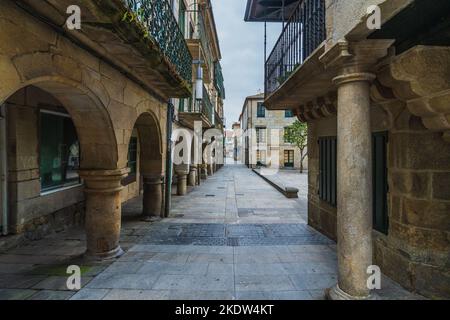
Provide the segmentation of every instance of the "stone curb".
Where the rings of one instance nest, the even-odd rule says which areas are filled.
[[[289,187],[284,186],[274,181],[263,175],[257,169],[253,169],[251,170],[271,185],[286,197],[289,198],[298,198],[298,194],[299,190],[297,188]]]

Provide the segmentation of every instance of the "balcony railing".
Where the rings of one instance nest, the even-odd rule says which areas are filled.
[[[215,64],[215,68],[214,72],[215,72],[214,82],[215,88],[216,88],[218,92],[220,97],[224,100],[225,98],[225,93],[224,80],[221,66],[220,62],[216,62]]]
[[[163,54],[173,66],[178,74],[187,82],[191,83],[192,79],[192,57],[188,49],[186,42],[179,26],[173,14],[172,8],[167,0],[124,0],[128,8],[133,14],[132,18],[136,19],[145,27],[148,32],[148,36],[152,38],[160,49]]]
[[[326,38],[325,21],[325,0],[301,0],[288,21],[272,52],[266,62],[265,69],[265,89],[266,97],[278,89],[289,77],[313,52]]]

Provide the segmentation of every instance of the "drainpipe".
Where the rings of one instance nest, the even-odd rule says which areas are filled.
[[[174,107],[170,99],[167,106],[167,134],[166,139],[167,143],[166,162],[166,173],[165,177],[166,182],[165,195],[165,206],[164,217],[169,217],[171,208],[172,179],[172,141],[171,139],[172,135],[173,123],[174,111]]]
[[[1,185],[2,213],[2,235],[8,235],[8,192],[7,194],[8,186],[8,178],[7,155],[7,149],[6,126],[6,105],[2,104],[4,105],[0,105],[0,139],[1,161],[0,159],[1,167],[0,178],[2,186]]]

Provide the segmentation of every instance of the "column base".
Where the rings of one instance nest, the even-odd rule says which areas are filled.
[[[154,216],[142,215],[141,217],[141,221],[146,222],[156,222],[161,220],[161,217],[159,216]]]
[[[341,289],[340,288],[338,284],[337,283],[334,287],[326,289],[325,292],[325,299],[328,300],[378,300],[378,296],[375,294],[370,294],[367,296],[353,296],[345,292]]]
[[[85,252],[84,257],[87,261],[105,261],[118,259],[120,257],[125,253],[119,245],[118,247],[110,251],[102,253],[92,253],[88,251]]]

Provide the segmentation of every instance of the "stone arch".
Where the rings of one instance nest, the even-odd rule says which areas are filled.
[[[146,112],[140,113],[135,122],[132,129],[127,132],[131,133],[135,127],[138,133],[140,148],[140,170],[143,175],[162,175],[164,171],[163,154],[163,140],[162,133],[158,119],[152,111],[147,110]],[[129,136],[126,143],[129,143]]]
[[[164,147],[163,132],[157,117],[153,111],[147,108],[142,112],[138,112],[138,115],[131,129],[127,131],[126,143],[129,144],[132,132],[135,128],[137,131],[140,148],[139,165],[139,169],[143,185],[143,206],[142,217],[144,221],[150,221],[154,217],[159,217],[162,215],[163,203],[164,164]]]
[[[18,81],[15,86],[7,90],[0,90],[0,104],[5,102],[13,95],[20,90],[29,86],[34,86],[48,93],[58,100],[70,115],[75,126],[80,143],[81,155],[80,165],[82,169],[105,169],[103,170],[117,169],[118,159],[118,154],[117,143],[112,123],[106,108],[99,98],[90,90],[76,81],[60,76],[51,75],[39,77],[26,81]]]

